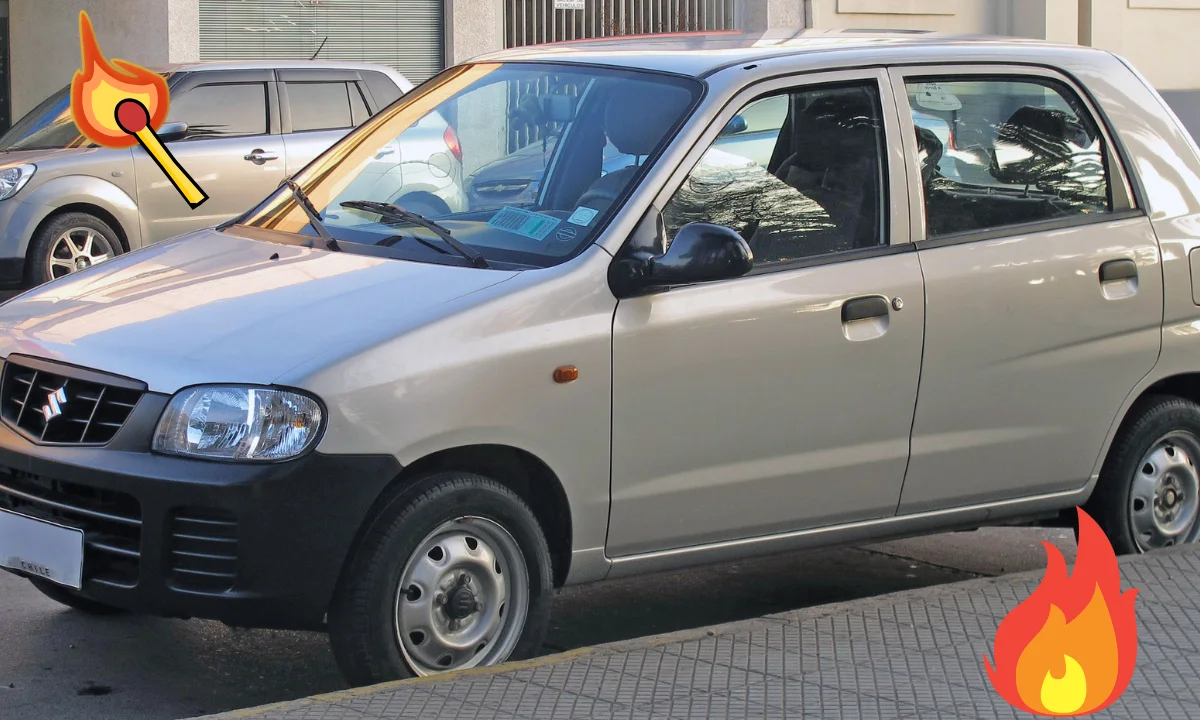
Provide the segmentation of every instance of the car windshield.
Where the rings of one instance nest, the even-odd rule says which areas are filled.
[[[294,178],[319,212],[321,222],[343,250],[422,261],[464,264],[468,261],[435,231],[391,212],[379,203],[391,203],[434,222],[470,251],[478,251],[492,266],[545,267],[563,261],[591,242],[697,101],[702,88],[697,81],[676,76],[611,68],[523,63],[459,65],[435,77],[343,139]],[[310,242],[317,233],[290,189],[285,186],[225,231],[285,242]]]
[[[0,138],[0,150],[10,151],[78,147],[89,147],[94,145],[82,135],[75,124],[70,108],[70,94],[71,86],[67,85],[47,98],[19,120],[6,132]]]

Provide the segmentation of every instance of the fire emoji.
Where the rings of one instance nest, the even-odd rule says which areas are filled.
[[[169,92],[165,79],[159,74],[137,65],[118,59],[107,61],[101,52],[88,13],[80,11],[80,38],[83,68],[74,75],[71,90],[71,108],[74,119],[82,134],[98,145],[113,148],[125,148],[140,144],[151,156],[192,208],[199,206],[207,197],[161,142],[154,132],[164,121],[169,111]]]
[[[1044,542],[1049,560],[1044,578],[1033,594],[1009,613],[999,625],[994,642],[995,666],[984,656],[988,676],[995,690],[1015,708],[1039,715],[1065,717],[1094,713],[1110,705],[1123,693],[1131,679],[1136,660],[1137,634],[1134,603],[1137,589],[1120,592],[1120,578],[1115,553],[1099,525],[1079,508],[1079,538],[1077,559],[1073,574],[1068,576],[1065,560],[1058,548]]]

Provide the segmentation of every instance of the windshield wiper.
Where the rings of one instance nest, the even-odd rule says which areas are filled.
[[[341,251],[341,248],[322,222],[317,210],[299,184],[289,178],[282,181],[281,186],[287,186],[292,192],[293,196],[304,211],[317,234],[323,239],[327,248],[332,251]]]
[[[444,242],[469,261],[475,268],[488,268],[489,265],[481,253],[464,245],[455,239],[447,228],[425,217],[407,210],[398,205],[391,203],[367,200],[352,200],[339,203],[343,207],[374,213],[386,218],[405,221],[426,228],[440,237]]]

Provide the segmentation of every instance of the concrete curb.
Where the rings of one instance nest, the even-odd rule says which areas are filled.
[[[1009,586],[1040,582],[1044,571],[1039,570],[994,577],[980,578],[793,610],[761,617],[585,647],[493,667],[454,671],[431,677],[407,679],[371,686],[356,688],[214,715],[204,716],[205,720],[229,720],[293,711],[386,693],[404,688],[434,685],[449,685],[461,680],[500,676],[530,669],[575,662],[581,659],[615,655],[710,638],[749,633],[760,629],[803,624],[814,619],[860,614],[895,605],[899,602],[919,603],[955,595],[968,595],[1001,585]],[[1154,556],[1163,558],[1188,552],[1188,547],[1181,547],[1158,552]],[[1144,556],[1118,558],[1121,565],[1140,562]]]

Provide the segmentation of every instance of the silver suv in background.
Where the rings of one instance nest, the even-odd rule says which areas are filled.
[[[170,89],[171,108],[158,134],[210,198],[193,211],[141,148],[113,149],[94,146],[79,133],[70,113],[70,86],[60,89],[13,125],[0,141],[0,285],[11,288],[35,285],[76,271],[139,247],[230,219],[267,194],[352,129],[412,89],[412,83],[391,68],[375,64],[310,61],[182,64],[161,69]],[[381,178],[399,174],[403,157],[407,196],[400,199],[423,215],[462,209],[460,150],[454,132],[439,115],[431,117],[379,151],[366,174]]]

